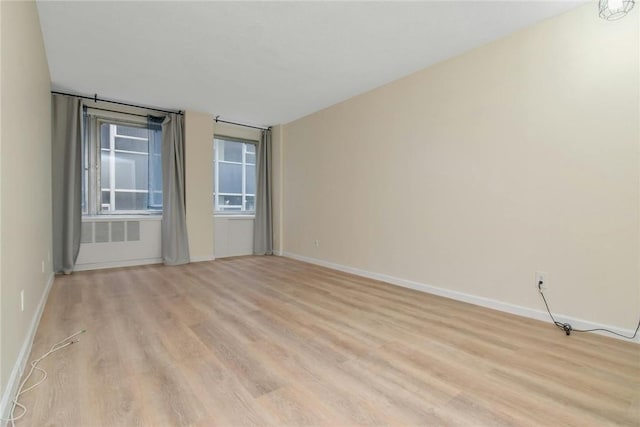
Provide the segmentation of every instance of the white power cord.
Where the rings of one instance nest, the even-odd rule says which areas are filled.
[[[45,370],[37,366],[40,362],[53,353],[58,351],[71,345],[78,342],[80,340],[72,340],[77,336],[87,331],[85,330],[81,330],[60,341],[52,346],[49,351],[37,359],[33,360],[30,365],[31,367],[28,373],[20,385],[14,400],[13,400],[9,419],[0,418],[2,421],[11,422],[12,427],[15,427],[15,421],[23,418],[27,411],[27,408],[19,402],[20,396],[29,391],[35,388],[45,381],[48,375]],[[32,375],[35,369],[36,370],[40,371],[43,375],[41,379],[29,387],[23,390],[23,388]],[[15,407],[22,409],[22,413],[17,416],[14,416]]]

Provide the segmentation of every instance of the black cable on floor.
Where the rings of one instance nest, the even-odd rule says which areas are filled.
[[[541,295],[547,311],[551,319],[555,326],[562,330],[569,336],[572,331],[577,332],[591,332],[600,331],[605,332],[619,336],[623,338],[633,340],[637,335],[640,328],[640,319],[633,335],[631,336],[624,335],[607,329],[602,328],[584,329],[574,329],[569,323],[565,323],[559,322],[555,319],[551,312],[545,296],[541,287],[542,283],[541,281],[538,285],[539,291]]]

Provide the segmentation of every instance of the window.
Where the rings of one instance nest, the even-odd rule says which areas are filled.
[[[83,147],[84,170],[83,179],[83,213],[87,215],[129,213],[137,214],[146,213],[161,213],[162,207],[161,124],[149,125],[144,117],[119,115],[117,119],[87,113],[85,125],[86,132]]]
[[[240,212],[251,213],[255,212],[256,163],[256,143],[224,137],[214,137],[214,151],[215,155],[214,166],[214,212]]]

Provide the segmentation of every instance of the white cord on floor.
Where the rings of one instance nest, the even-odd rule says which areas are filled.
[[[43,369],[37,366],[40,362],[53,353],[58,351],[71,345],[78,342],[80,340],[72,340],[77,336],[87,331],[85,330],[81,330],[53,345],[48,352],[31,362],[31,368],[28,373],[19,386],[17,393],[12,403],[9,419],[0,418],[2,421],[11,422],[12,427],[15,427],[15,421],[23,418],[27,411],[27,408],[18,401],[21,395],[35,388],[47,379],[47,372]],[[24,386],[33,374],[34,370],[40,371],[43,375],[41,379],[29,387],[23,390]],[[14,416],[15,407],[22,409],[22,413],[18,416]]]

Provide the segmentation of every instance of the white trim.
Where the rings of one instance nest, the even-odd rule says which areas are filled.
[[[28,361],[34,339],[52,284],[53,284],[55,275],[51,273],[47,281],[46,285],[38,306],[36,310],[24,341],[13,368],[0,402],[0,416],[5,419],[9,418],[9,413],[11,410],[11,404],[16,392],[25,367]]]
[[[146,215],[130,214],[115,214],[91,215],[83,215],[81,222],[106,222],[129,221],[162,221],[162,214],[155,214],[151,213]]]
[[[124,267],[136,266],[143,265],[158,264],[163,262],[162,258],[148,258],[146,259],[141,259],[118,261],[99,262],[91,263],[79,264],[81,265],[76,264],[73,271],[83,271],[101,269]]]
[[[282,256],[348,273],[354,274],[359,276],[386,282],[390,284],[444,297],[525,317],[550,322],[547,311],[534,309],[479,296],[437,287],[413,281],[351,267],[319,259],[304,256],[284,251]],[[589,321],[560,314],[555,315],[557,321],[570,323],[576,329],[592,329],[597,328],[608,329],[621,334],[631,336],[635,331],[631,329],[624,329],[614,326]],[[628,340],[615,335],[599,331],[593,333],[632,342],[640,343],[640,335],[633,340]]]
[[[98,106],[95,108],[87,107],[87,115],[94,116],[102,121],[117,121],[124,122],[123,125],[130,125],[147,126],[147,120],[145,117],[141,117],[135,113],[128,113],[124,111],[120,112],[103,110]],[[158,114],[154,111],[150,112],[142,107],[134,107],[145,111],[149,114]]]
[[[213,215],[213,218],[225,218],[241,220],[253,220],[255,219],[255,215],[254,213],[248,214],[244,212],[238,211],[237,215],[232,213],[227,212],[223,213],[217,213]]]
[[[193,262],[198,262],[211,261],[215,260],[215,256],[213,255],[206,255],[204,256],[194,256],[190,257],[190,262],[195,263]]]

